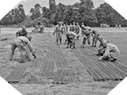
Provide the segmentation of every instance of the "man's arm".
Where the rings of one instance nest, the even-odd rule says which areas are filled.
[[[103,56],[98,59],[101,60],[107,56],[108,56],[108,55],[110,51],[109,47],[107,47]]]
[[[32,54],[33,52],[34,54],[33,49],[31,45],[29,40],[27,40],[27,45],[29,48]]]

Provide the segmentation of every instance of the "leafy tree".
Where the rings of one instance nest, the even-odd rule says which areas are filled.
[[[30,10],[31,16],[32,21],[33,20],[41,16],[41,8],[40,4],[35,4],[34,8],[31,8]]]
[[[85,25],[91,26],[95,26],[97,24],[98,20],[97,20],[95,12],[93,8],[94,8],[93,2],[90,0],[79,0],[81,1],[80,4],[79,10],[80,16],[82,22],[86,24]]]
[[[8,13],[4,16],[4,17],[0,22],[0,24],[7,25],[20,23],[25,20],[26,17],[25,12],[23,7],[24,6],[20,4],[18,7],[18,8],[13,9]]]
[[[100,8],[99,6],[96,10],[95,8],[95,12],[98,20],[98,25],[103,24],[101,23],[109,24],[111,26],[115,26],[117,24],[121,24],[123,26],[127,25],[126,24],[126,20],[115,10],[108,4],[106,3],[102,4],[101,3]]]

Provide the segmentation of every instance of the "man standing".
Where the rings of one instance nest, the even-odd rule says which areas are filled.
[[[75,29],[76,31],[76,26],[74,21],[73,24],[71,27],[70,31],[75,32],[76,32]]]
[[[77,35],[76,39],[80,40],[79,39],[79,37],[80,27],[78,23],[79,22],[76,23],[75,32]]]
[[[55,29],[54,33],[52,34],[55,35],[56,33],[56,43],[59,44],[60,43],[61,45],[62,41],[62,35],[64,31],[64,27],[62,26],[62,22],[59,22]]]
[[[39,27],[40,27],[40,33],[44,33],[44,26],[42,22]]]

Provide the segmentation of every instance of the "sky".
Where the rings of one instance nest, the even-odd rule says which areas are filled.
[[[49,0],[21,0],[23,1],[19,2],[20,3],[16,5],[16,8],[19,4],[23,4],[25,11],[26,14],[29,14],[30,9],[34,7],[34,5],[38,3],[43,7],[46,6],[44,7],[49,7]],[[75,3],[81,1],[79,0],[55,0],[56,2],[56,4],[61,3],[67,5],[71,4],[71,5]],[[95,7],[97,7],[101,4],[105,2],[104,0],[92,0],[94,4]]]

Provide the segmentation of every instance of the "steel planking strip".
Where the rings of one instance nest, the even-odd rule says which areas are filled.
[[[15,72],[19,71],[18,70],[21,66],[21,64],[18,64],[8,76],[6,77],[6,81],[10,81],[13,76],[14,76]]]
[[[88,54],[88,50],[86,51],[87,50],[83,50],[90,58],[94,60],[97,65],[101,68],[102,68],[102,72],[103,70],[107,75],[111,77],[111,79],[116,79],[120,76],[114,74],[116,73],[113,71],[112,70],[112,69],[107,67],[106,64],[105,64],[102,62],[96,62],[96,59],[93,58],[93,56],[91,56]],[[89,52],[90,54],[90,51]],[[99,63],[100,63],[100,64],[99,65]]]
[[[103,64],[106,63],[106,64],[110,69],[111,67],[112,72],[113,72],[119,77],[116,77],[120,79],[120,80],[124,78],[126,75],[126,73],[124,71],[114,64],[111,64],[114,62],[105,62],[104,60]]]
[[[98,80],[99,79],[95,72],[95,70],[94,70],[90,67],[88,66],[84,59],[83,57],[82,59],[83,55],[80,55],[82,54],[75,52],[77,51],[73,51],[79,59],[87,69],[87,70],[89,73],[89,74],[93,76],[94,80]]]

